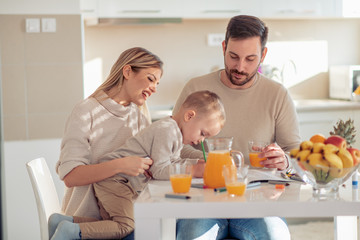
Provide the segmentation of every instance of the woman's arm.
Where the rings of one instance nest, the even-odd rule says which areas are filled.
[[[118,173],[123,173],[132,176],[136,176],[142,173],[149,168],[152,163],[152,160],[147,158],[142,158],[134,156],[128,156],[130,157],[119,158],[109,161],[103,162],[98,164],[84,165],[77,166],[64,177],[64,182],[67,187],[81,186],[91,184],[105,179],[114,175]]]

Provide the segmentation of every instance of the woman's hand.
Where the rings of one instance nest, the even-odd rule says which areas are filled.
[[[123,173],[130,176],[137,176],[144,173],[147,177],[151,176],[147,170],[149,169],[153,162],[151,159],[147,158],[142,158],[135,156],[130,156],[118,159],[116,159],[120,161],[121,173]]]
[[[203,176],[206,163],[205,162],[203,159],[199,159],[201,160],[198,160],[197,164],[193,165],[193,177],[196,178],[202,178]]]
[[[282,170],[286,169],[289,165],[288,160],[286,156],[284,151],[275,143],[272,143],[263,149],[263,152],[259,154],[260,159],[261,158],[265,157],[268,159],[261,162],[262,165],[267,168],[277,168],[278,170]]]
[[[152,164],[152,160],[148,158],[142,158],[135,156],[128,156],[130,157],[119,158],[97,164],[85,165],[81,165],[75,168],[67,174],[64,178],[64,182],[67,187],[81,186],[91,184],[96,182],[101,181],[116,174],[121,173],[131,176],[137,176],[142,173],[149,177],[149,173],[144,172],[149,169]]]

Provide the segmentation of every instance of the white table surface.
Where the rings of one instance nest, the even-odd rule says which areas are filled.
[[[148,186],[140,195],[134,204],[135,229],[142,229],[134,232],[136,240],[147,239],[175,239],[175,218],[253,218],[269,216],[292,217],[325,217],[350,216],[352,217],[335,218],[335,239],[357,239],[356,225],[355,221],[360,214],[360,202],[358,199],[359,190],[352,190],[351,179],[339,190],[340,200],[322,201],[315,201],[312,196],[312,187],[308,185],[293,182],[283,190],[277,190],[274,185],[266,183],[262,183],[260,187],[247,190],[244,196],[240,197],[231,197],[226,192],[216,193],[211,189],[205,189],[191,188],[188,194],[192,198],[187,200],[183,199],[170,199],[164,197],[165,193],[172,193],[171,185],[169,181],[151,181]],[[353,236],[349,238],[350,230]],[[351,224],[344,222],[350,220]],[[346,236],[343,234],[347,232]]]

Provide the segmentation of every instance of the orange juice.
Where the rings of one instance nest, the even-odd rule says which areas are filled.
[[[230,183],[226,184],[226,188],[228,193],[232,195],[241,196],[245,193],[246,188],[246,184],[243,182],[232,182],[234,183]]]
[[[216,188],[225,187],[225,183],[224,178],[222,174],[222,170],[224,165],[229,165],[233,164],[233,162],[229,151],[223,150],[219,150],[217,151],[213,151],[208,154],[207,160],[204,172],[204,185],[207,187],[212,188]]]
[[[171,175],[170,178],[171,183],[174,193],[188,193],[191,185],[191,179],[192,179],[191,175],[187,174],[174,174],[176,175]]]
[[[260,162],[267,159],[268,158],[260,158],[259,159],[258,154],[260,154],[260,152],[250,152],[249,155],[250,162],[251,166],[261,168],[265,167],[260,163]]]

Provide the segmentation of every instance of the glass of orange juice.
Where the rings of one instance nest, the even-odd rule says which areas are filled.
[[[259,141],[249,141],[248,143],[249,151],[249,155],[250,165],[255,168],[264,168],[264,167],[260,162],[265,160],[268,158],[259,158],[258,156],[268,144],[267,142]]]
[[[174,193],[185,193],[189,192],[191,184],[192,176],[192,165],[186,164],[172,164],[170,167],[170,179],[172,188]]]
[[[247,175],[249,166],[247,165],[243,166],[239,168],[234,165],[227,165],[223,166],[223,177],[224,175],[226,189],[229,195],[234,196],[243,196],[246,190],[247,182]]]

